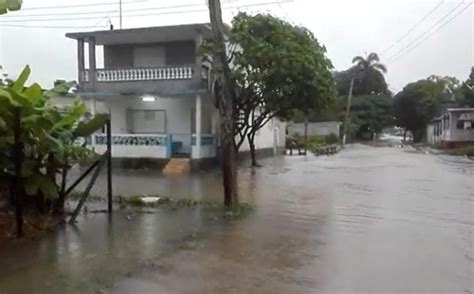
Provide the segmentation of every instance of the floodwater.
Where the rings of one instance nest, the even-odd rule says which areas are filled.
[[[338,154],[328,157],[279,157],[263,161],[264,167],[257,169],[244,168],[239,171],[239,188],[243,201],[254,204],[257,209],[243,219],[222,220],[212,211],[195,208],[149,211],[116,211],[111,218],[104,214],[86,214],[75,227],[69,226],[38,241],[22,243],[0,252],[0,293],[288,293],[474,293],[474,163],[467,158],[431,155],[408,148],[373,147],[354,144]],[[131,193],[148,193],[195,198],[201,200],[217,200],[221,193],[219,174],[204,173],[188,177],[163,178],[156,175],[118,175],[115,179],[115,193],[122,188]]]

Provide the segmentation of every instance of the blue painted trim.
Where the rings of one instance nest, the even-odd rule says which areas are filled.
[[[210,145],[214,145],[214,143],[215,137],[212,135],[201,135],[201,146]],[[194,134],[193,133],[191,142],[192,146],[195,146],[196,144],[196,135]]]

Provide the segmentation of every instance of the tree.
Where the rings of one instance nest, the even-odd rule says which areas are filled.
[[[363,96],[356,96],[353,98],[350,115],[352,124],[357,126],[356,137],[363,138],[369,134],[371,138],[372,133],[380,133],[384,127],[394,126],[393,98],[389,95],[365,95]]]
[[[219,0],[208,0],[211,24],[214,37],[213,71],[216,77],[216,89],[215,93],[219,111],[221,123],[222,165],[224,193],[224,202],[225,206],[238,205],[238,200],[236,176],[237,176],[235,157],[236,157],[236,151],[234,143],[235,122],[234,121],[234,102],[236,99],[235,89],[236,91],[235,83],[231,76],[227,55],[222,18],[221,5]]]
[[[402,91],[395,96],[394,105],[394,111],[397,122],[399,126],[404,128],[412,133],[415,142],[420,142],[423,138],[425,128],[429,121],[440,114],[445,90],[445,85],[432,79],[425,79],[411,83],[404,87]]]
[[[80,121],[85,112],[85,105],[78,97],[72,106],[60,109],[51,105],[50,98],[68,91],[68,83],[57,85],[53,90],[45,91],[37,83],[24,87],[31,71],[27,66],[11,85],[0,86],[0,178],[9,180],[16,189],[12,193],[11,199],[17,210],[18,235],[21,236],[22,230],[22,210],[25,200],[32,200],[25,204],[36,203],[38,211],[42,212],[45,202],[52,204],[56,202],[56,212],[62,212],[65,198],[64,190],[67,171],[82,158],[93,156],[93,152],[87,148],[76,143],[77,139],[87,137],[101,127],[108,116],[98,116],[87,122]],[[62,176],[62,181],[59,186],[56,182],[56,175]]]
[[[474,107],[474,66],[471,70],[471,73],[469,77],[460,87],[460,95],[457,96],[459,105],[461,106],[465,106]]]
[[[21,6],[23,1],[21,0],[0,0],[0,15],[8,13],[8,11],[16,11],[21,9]]]
[[[238,148],[247,137],[252,159],[252,165],[257,165],[255,153],[255,137],[257,132],[271,120],[275,117],[285,119],[290,118],[296,109],[306,113],[326,107],[335,96],[334,80],[331,70],[332,64],[325,54],[327,50],[318,41],[310,31],[303,27],[294,26],[282,20],[267,14],[259,14],[252,16],[240,12],[232,21],[232,28],[229,39],[231,48],[236,48],[232,54],[232,71],[238,90],[238,97],[235,111],[238,122],[237,134],[239,138],[237,144]]]
[[[370,53],[367,57],[358,56],[354,57],[353,60],[354,66],[345,71],[337,72],[335,73],[337,88],[340,95],[348,95],[349,87],[351,79],[355,77],[354,82],[353,95],[387,94],[389,94],[388,86],[385,80],[384,74],[387,72],[386,66],[380,63],[380,59],[376,53]]]

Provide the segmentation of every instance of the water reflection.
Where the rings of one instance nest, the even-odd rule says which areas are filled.
[[[467,159],[423,154],[409,149],[380,148],[355,145],[332,157],[286,157],[267,160],[263,169],[242,168],[239,173],[239,189],[244,201],[254,203],[257,207],[255,212],[242,220],[216,221],[212,212],[200,209],[163,210],[152,214],[118,210],[111,219],[102,214],[89,214],[86,220],[81,220],[76,230],[69,226],[59,232],[32,244],[22,244],[13,250],[0,252],[0,292],[6,293],[90,293],[105,288],[110,293],[288,293],[409,292],[468,293],[473,290],[474,262],[473,250],[474,208],[473,164]],[[142,193],[146,190],[165,195],[193,196],[198,200],[220,200],[221,193],[219,173],[204,173],[191,176],[163,178],[156,175],[125,174],[116,184],[132,193]]]

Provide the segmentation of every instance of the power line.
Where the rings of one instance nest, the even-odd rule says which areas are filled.
[[[414,41],[409,44],[398,51],[394,54],[387,58],[387,59],[390,63],[392,59],[397,58],[398,55],[403,53],[406,49],[410,47],[416,42],[420,39],[421,39],[425,36],[430,33],[431,30],[440,24],[458,9],[465,1],[466,0],[463,0],[460,2],[451,10],[439,20],[425,31],[417,37],[416,37]]]
[[[115,2],[103,2],[101,3],[80,4],[71,5],[67,5],[47,6],[27,7],[22,7],[20,11],[35,10],[58,9],[64,9],[75,8],[86,7],[107,6],[115,6],[119,3]],[[134,1],[131,1],[123,2],[123,4],[134,4],[139,3],[148,2],[151,0],[138,0]]]
[[[413,46],[397,57],[396,58],[389,61],[392,64],[400,59],[407,54],[412,51],[424,42],[433,36],[443,28],[451,22],[458,16],[465,11],[474,4],[474,2],[470,2],[470,3],[456,13],[454,16],[444,23],[434,31],[433,32],[422,39]]]
[[[398,43],[403,40],[410,34],[421,24],[432,14],[443,4],[445,0],[441,0],[440,2],[423,17],[416,23],[404,34],[398,39],[389,47],[383,50],[381,54],[380,53],[381,56],[385,54],[395,47],[397,44]]]
[[[93,26],[59,26],[39,25],[33,25],[35,26],[17,24],[13,25],[3,25],[3,23],[0,27],[19,28],[30,28],[49,29],[75,29],[94,28],[103,28],[104,26],[95,25]],[[101,22],[103,21],[102,19]]]
[[[41,17],[37,20],[44,20],[41,18],[53,16],[76,15],[85,15],[98,14],[117,13],[119,10],[110,10],[108,11],[102,11],[80,12],[59,13],[45,14],[38,14],[22,15],[18,15],[6,16],[4,22],[25,21],[34,21],[37,19],[21,19],[19,20],[15,18],[36,17]],[[191,7],[200,7],[205,4],[198,3],[200,4],[195,3],[191,4],[187,4],[167,6],[144,8],[131,9],[123,10],[125,12],[137,12],[141,11],[160,10]]]
[[[89,20],[100,19],[105,16],[92,16],[90,17],[56,18],[42,19],[16,20],[4,21],[0,22],[0,26],[13,24],[19,22],[23,23],[28,22],[43,22],[60,21],[83,20]],[[198,9],[181,11],[182,10],[176,11],[170,11],[154,13],[150,13],[148,12],[154,8],[150,8],[146,9],[143,9],[139,11],[145,10],[149,13],[140,14],[134,14],[124,15],[124,17],[137,17],[152,16],[161,15],[176,14],[187,13],[206,12],[207,8]],[[282,1],[264,2],[244,5],[223,7],[223,9],[237,9],[249,7],[254,7],[261,6],[270,5],[289,2],[289,0]],[[155,8],[158,10],[163,10],[163,8]],[[202,6],[203,4],[198,5]]]

